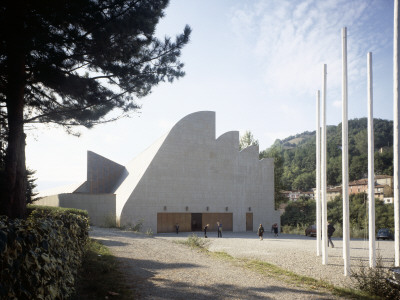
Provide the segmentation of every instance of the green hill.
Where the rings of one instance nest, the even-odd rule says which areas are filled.
[[[311,132],[307,131],[281,140],[276,140],[271,147],[260,153],[260,158],[267,157],[273,157],[275,160],[275,170],[276,190],[309,190],[315,187],[316,150],[315,149],[315,131]],[[349,147],[349,177],[350,181],[366,177],[368,169],[368,156],[367,152],[368,148],[367,133],[367,118],[352,119],[348,121],[349,135],[348,139]],[[375,174],[393,175],[393,122],[388,120],[374,119]],[[340,185],[342,180],[341,135],[341,124],[334,126],[327,126],[327,181],[328,185]]]

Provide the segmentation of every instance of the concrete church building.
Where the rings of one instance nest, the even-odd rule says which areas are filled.
[[[259,159],[259,146],[251,146],[239,152],[239,133],[235,131],[227,132],[215,139],[215,112],[204,111],[191,114],[182,119],[166,134],[160,138],[156,142],[125,166],[120,165],[88,150],[87,167],[87,181],[72,190],[61,193],[48,194],[36,204],[79,208],[88,210],[93,225],[100,225],[111,218],[119,225],[136,224],[139,220],[143,220],[143,230],[151,228],[153,232],[173,232],[177,223],[180,227],[180,231],[200,231],[206,224],[210,224],[210,230],[216,230],[216,221],[222,222],[224,231],[240,232],[256,230],[261,222],[268,230],[273,223],[280,223],[279,212],[274,209],[274,172],[273,159]]]

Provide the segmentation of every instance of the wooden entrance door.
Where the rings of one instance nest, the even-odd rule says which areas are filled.
[[[246,231],[253,231],[253,213],[246,213]]]
[[[202,231],[202,214],[200,213],[192,213],[191,216],[191,230],[194,231]]]

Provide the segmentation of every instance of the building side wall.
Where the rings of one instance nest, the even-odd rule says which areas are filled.
[[[87,210],[90,218],[90,224],[98,226],[111,225],[115,225],[116,215],[115,217],[116,205],[116,199],[115,194],[89,194],[71,193],[66,194],[62,194],[45,197],[39,200],[34,203],[36,205],[42,205],[59,207],[72,208]]]
[[[120,177],[124,170],[124,166],[118,164],[93,152],[89,151],[87,153],[87,183],[85,186],[87,193],[110,193],[116,182]]]

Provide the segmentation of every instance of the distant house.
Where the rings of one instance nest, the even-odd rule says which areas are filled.
[[[349,183],[349,194],[368,193],[368,179],[359,179],[361,180],[357,180],[350,182]]]
[[[376,183],[382,185],[386,185],[390,187],[393,191],[393,176],[385,175],[375,175],[375,179]]]
[[[385,196],[384,190],[385,192],[385,187],[389,187],[386,185],[376,184],[374,188],[374,192],[375,198],[378,198],[379,200],[383,200]]]
[[[393,204],[393,197],[385,197],[383,200],[384,203],[387,204]]]
[[[312,191],[305,191],[307,192],[302,192],[302,193],[305,198],[314,199],[314,192]]]
[[[326,191],[326,197],[328,202],[334,200],[335,197],[337,196],[341,196],[342,194],[342,190],[341,186],[336,186],[338,187],[328,187]],[[317,195],[316,194],[316,188],[313,188],[313,199],[316,199]]]
[[[300,197],[300,192],[298,191],[282,191],[282,194],[290,201],[297,201]]]
[[[281,194],[282,194],[290,201],[296,201],[300,199],[301,198],[314,199],[314,192],[312,191],[305,191],[307,192],[299,191],[282,191]]]
[[[375,181],[374,192],[375,198],[380,200],[387,204],[388,203],[393,203],[392,196],[393,198],[393,177],[388,175],[375,175]],[[364,178],[350,182],[349,183],[349,195],[363,193],[368,194],[368,178]],[[337,196],[342,196],[342,189],[341,185],[336,187],[328,187],[326,193],[327,197],[327,201],[331,201]],[[314,195],[314,200],[316,197],[316,188],[313,189]]]
[[[333,188],[328,188],[326,193],[327,197],[327,201],[331,201],[334,200],[335,197],[343,195],[342,194],[342,188],[340,187],[331,187]]]

